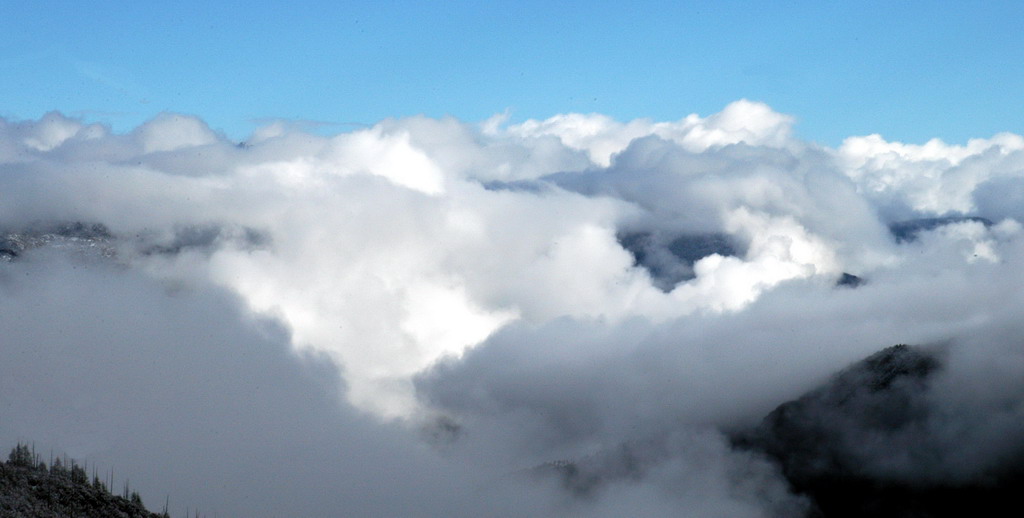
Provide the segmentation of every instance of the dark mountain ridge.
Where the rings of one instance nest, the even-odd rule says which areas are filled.
[[[732,450],[775,465],[792,492],[802,498],[795,500],[765,500],[769,516],[824,518],[870,517],[891,518],[935,518],[1001,515],[1017,506],[1024,483],[1024,457],[1007,454],[988,468],[963,476],[951,476],[948,467],[955,463],[956,449],[935,436],[937,415],[943,411],[930,392],[933,381],[944,370],[944,350],[896,344],[839,371],[826,383],[794,400],[779,405],[755,427],[727,433]],[[579,498],[589,498],[613,480],[641,479],[673,449],[671,438],[658,437],[647,441],[627,443],[582,459],[550,462],[531,470],[537,476],[556,476],[564,489]]]
[[[930,518],[1000,515],[1018,505],[1020,492],[1024,489],[1024,459],[1010,458],[982,475],[961,479],[943,478],[940,468],[951,453],[939,446],[930,423],[938,409],[928,395],[929,384],[944,366],[941,350],[899,345],[883,350],[843,370],[823,386],[776,408],[755,429],[733,434],[734,447],[763,453],[779,465],[794,491],[809,496],[816,508],[809,515],[816,518],[875,517],[907,517]]]
[[[0,518],[169,518],[167,512],[158,514],[147,511],[137,493],[130,492],[126,482],[123,495],[115,495],[110,492],[106,482],[102,481],[94,473],[91,482],[85,468],[72,461],[63,462],[58,458],[48,466],[32,450],[28,445],[19,444],[11,452],[6,462],[0,462]]]

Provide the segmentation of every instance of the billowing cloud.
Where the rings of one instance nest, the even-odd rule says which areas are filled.
[[[148,500],[160,487],[228,515],[354,515],[463,516],[500,508],[504,515],[617,516],[635,508],[656,516],[687,508],[703,516],[788,516],[808,507],[767,459],[731,448],[723,432],[750,424],[851,362],[893,343],[950,343],[949,366],[930,394],[939,409],[978,408],[977,414],[949,410],[930,436],[939,449],[967,440],[979,460],[1005,451],[984,438],[1015,433],[1013,415],[997,402],[1020,400],[1019,384],[976,381],[979,365],[998,364],[1007,380],[1017,372],[996,358],[1014,356],[1021,260],[1022,137],[1004,134],[962,145],[889,143],[877,135],[850,138],[837,150],[794,139],[793,118],[743,99],[708,117],[690,115],[676,122],[616,121],[602,115],[567,114],[509,125],[501,116],[478,125],[451,119],[401,118],[333,136],[312,135],[277,123],[233,143],[194,116],[165,114],[123,135],[53,113],[37,121],[0,121],[0,297],[4,327],[3,438],[35,438],[76,455],[118,463],[152,482],[139,482]],[[582,480],[601,480],[582,489],[537,466],[560,459],[578,459]],[[958,415],[972,415],[987,425],[972,429]]]
[[[953,213],[968,214],[979,210],[973,195],[980,187],[993,180],[1019,176],[1024,160],[1024,139],[1017,135],[1003,133],[988,139],[973,139],[963,146],[949,145],[935,138],[923,145],[910,145],[897,142],[888,142],[878,135],[848,138],[838,150],[838,155],[845,166],[846,174],[856,181],[862,193],[894,216],[905,218],[912,214],[939,216]]]
[[[741,100],[730,104],[721,112],[705,118],[692,114],[677,122],[655,122],[648,120],[637,120],[621,123],[601,114],[586,115],[577,113],[558,115],[542,121],[531,120],[506,128],[505,132],[515,136],[534,139],[545,136],[556,136],[567,147],[585,152],[595,164],[608,167],[613,156],[623,150],[635,139],[652,135],[671,141],[690,151],[701,151],[713,147],[743,142],[751,145],[783,147],[791,143],[789,136],[793,118],[775,112],[763,103]],[[489,133],[496,134],[497,130],[493,129]]]

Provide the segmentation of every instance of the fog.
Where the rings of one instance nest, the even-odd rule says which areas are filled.
[[[742,99],[709,116],[689,115],[677,121],[617,121],[599,114],[565,114],[511,125],[502,115],[479,123],[420,117],[384,120],[369,128],[323,137],[278,122],[259,129],[243,142],[232,142],[192,115],[164,114],[124,135],[53,112],[36,121],[0,120],[0,438],[5,444],[24,439],[128,477],[152,510],[169,495],[174,516],[196,507],[209,516],[671,516],[792,516],[811,508],[768,458],[730,446],[728,432],[757,424],[771,409],[825,382],[834,372],[891,344],[942,346],[946,364],[921,397],[935,417],[908,439],[930,452],[894,463],[889,442],[861,457],[870,476],[927,481],[973,481],[1020,459],[1023,348],[1019,314],[1024,273],[1021,233],[1024,138],[1006,133],[955,145],[935,140],[920,145],[886,141],[881,135],[851,136],[837,150],[795,138],[793,117]],[[587,487],[574,486],[546,467],[555,461],[576,461]]]

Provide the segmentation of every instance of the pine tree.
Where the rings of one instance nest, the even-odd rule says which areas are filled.
[[[60,457],[57,457],[52,463],[49,470],[51,474],[59,475],[63,475],[66,471]]]
[[[86,470],[81,466],[77,465],[76,463],[72,462],[70,473],[71,479],[74,482],[80,484],[84,484],[88,483],[88,478]]]
[[[8,459],[8,463],[14,466],[27,467],[33,467],[35,464],[33,455],[28,445],[18,443],[14,449],[10,453]]]

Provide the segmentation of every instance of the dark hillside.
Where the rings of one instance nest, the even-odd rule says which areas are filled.
[[[0,462],[0,518],[166,518],[166,513],[159,514],[146,511],[137,493],[129,493],[126,486],[124,496],[116,496],[109,491],[105,483],[95,477],[90,481],[84,468],[71,461],[68,468],[58,458],[49,467],[26,445],[20,444],[11,451],[7,462]]]
[[[1005,509],[1017,509],[1024,482],[1021,458],[1008,458],[982,475],[973,478],[943,479],[938,476],[939,468],[948,464],[949,453],[939,446],[932,423],[936,409],[928,394],[929,381],[942,367],[942,355],[928,349],[899,345],[881,351],[839,373],[825,385],[773,410],[757,428],[737,435],[733,440],[737,447],[759,451],[778,462],[794,490],[810,497],[817,508],[810,516],[823,518],[854,517],[929,518],[1002,515]]]

